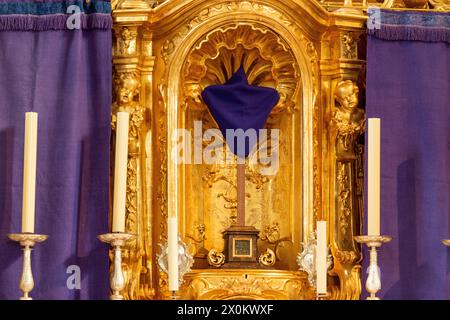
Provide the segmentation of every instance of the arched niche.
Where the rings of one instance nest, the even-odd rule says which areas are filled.
[[[165,74],[167,80],[166,97],[168,147],[167,178],[168,213],[177,213],[182,236],[194,244],[197,261],[209,250],[224,248],[221,233],[232,221],[235,192],[235,169],[233,165],[177,165],[173,157],[178,141],[173,133],[176,128],[184,128],[193,131],[193,121],[202,121],[207,128],[216,126],[200,97],[201,90],[208,85],[224,82],[242,62],[248,74],[251,83],[277,88],[282,98],[269,118],[267,127],[280,129],[280,169],[275,176],[265,177],[254,173],[257,168],[247,167],[247,224],[256,226],[261,232],[258,246],[261,253],[267,248],[275,249],[278,261],[274,268],[296,270],[295,256],[299,251],[300,242],[306,239],[313,221],[312,183],[313,179],[313,155],[312,118],[315,98],[318,91],[316,80],[317,56],[313,43],[305,36],[300,28],[292,24],[284,14],[280,20],[275,11],[262,10],[258,13],[243,6],[222,14],[215,14],[196,25],[192,32],[178,34],[163,46],[163,58],[167,64]]]

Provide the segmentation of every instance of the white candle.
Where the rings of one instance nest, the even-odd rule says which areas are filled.
[[[127,177],[128,149],[129,114],[128,112],[118,112],[117,115],[116,138],[115,163],[114,188],[113,215],[112,232],[125,232],[125,221],[126,199]]]
[[[316,264],[317,286],[317,294],[327,294],[327,257],[328,253],[327,238],[327,221],[317,221],[317,236],[316,259]]]
[[[368,235],[376,236],[380,235],[380,119],[376,118],[370,118],[368,121],[368,187],[367,191],[368,203],[367,207],[368,209]]]
[[[38,113],[32,112],[27,112],[25,115],[25,124],[24,147],[23,179],[23,195],[22,218],[22,233],[34,233],[35,219],[35,200],[36,178],[36,168],[37,146]]]
[[[178,225],[176,216],[168,217],[168,273],[169,291],[178,291],[179,287],[178,259]]]

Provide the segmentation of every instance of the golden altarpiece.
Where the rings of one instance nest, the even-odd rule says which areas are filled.
[[[358,299],[361,292],[361,251],[352,236],[360,235],[363,203],[363,154],[365,70],[365,33],[368,5],[381,7],[446,9],[447,1],[381,1],[258,0],[246,1],[220,0],[169,0],[165,1],[113,0],[114,36],[113,40],[114,88],[113,116],[119,109],[131,112],[130,120],[126,231],[138,235],[124,250],[123,267],[127,283],[124,294],[127,299],[165,299],[169,297],[166,274],[159,270],[156,259],[162,243],[166,241],[168,212],[177,213],[181,239],[188,244],[195,261],[192,271],[185,275],[179,294],[184,299],[315,299],[315,293],[305,272],[300,271],[296,259],[304,244],[308,242],[318,220],[327,220],[329,224],[329,243],[333,261],[329,271],[329,299]],[[220,269],[221,252],[224,248],[222,233],[236,218],[236,196],[235,165],[190,164],[178,165],[168,159],[176,143],[171,134],[178,128],[194,129],[194,121],[202,121],[203,130],[214,127],[215,123],[201,98],[201,92],[207,85],[224,83],[242,63],[247,71],[250,83],[276,88],[282,97],[268,119],[267,127],[280,129],[279,154],[280,164],[278,172],[272,176],[261,175],[257,169],[249,165],[246,170],[247,224],[260,230],[258,247],[264,267],[257,269]]]

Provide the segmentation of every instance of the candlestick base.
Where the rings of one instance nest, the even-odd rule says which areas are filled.
[[[180,300],[180,295],[177,295],[177,291],[172,291],[170,297],[171,300]]]
[[[327,292],[328,293],[316,293],[316,300],[328,300],[330,296],[331,295]]]
[[[23,292],[23,296],[18,299],[22,300],[32,300],[29,294],[34,287],[34,281],[32,272],[31,261],[31,251],[34,245],[44,241],[49,237],[46,235],[30,233],[17,233],[15,234],[8,234],[8,238],[13,241],[18,242],[23,248],[24,253],[23,260],[23,268],[19,288]]]
[[[368,300],[379,300],[381,299],[375,295],[381,288],[381,284],[380,269],[377,262],[377,258],[378,254],[376,249],[380,247],[385,243],[392,241],[392,237],[388,236],[379,236],[365,235],[354,237],[355,241],[359,243],[366,244],[370,249],[370,264],[368,268],[368,275],[366,283],[366,289],[369,293],[371,295],[365,299]]]
[[[442,243],[447,246],[450,246],[450,239],[446,239],[448,240],[442,240]]]
[[[122,269],[121,247],[125,246],[126,243],[136,238],[136,235],[130,234],[129,233],[115,232],[116,233],[111,233],[99,235],[98,238],[101,242],[108,243],[114,250],[114,258],[113,271],[110,277],[110,285],[112,292],[110,296],[110,300],[123,300],[124,298],[121,292],[125,287],[126,284]]]
[[[392,240],[392,236],[382,236],[374,235],[376,236],[368,235],[364,235],[360,236],[355,236],[354,238],[356,242],[360,243],[365,244],[369,247],[381,247],[384,243],[388,243]]]

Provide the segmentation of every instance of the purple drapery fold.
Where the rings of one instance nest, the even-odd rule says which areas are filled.
[[[111,20],[110,15],[104,15],[98,22],[79,30],[55,30],[39,32],[23,31],[0,31],[0,261],[0,299],[17,299],[21,293],[18,287],[22,268],[22,252],[18,244],[7,240],[7,233],[20,232],[21,226],[24,114],[28,111],[39,112],[35,232],[50,235],[49,240],[36,246],[32,254],[32,265],[35,284],[31,296],[36,299],[106,299],[109,291],[108,279],[109,269],[108,248],[95,237],[108,231],[109,185],[110,110],[111,102],[111,29],[102,22]],[[81,271],[79,287],[77,281],[77,270]],[[96,23],[103,27],[97,28]]]
[[[448,42],[450,31],[444,22],[437,33],[435,21],[448,21],[449,13],[435,13],[439,18],[434,19],[432,13],[403,13],[381,12],[381,25],[379,30],[369,30],[367,64],[367,117],[381,117],[381,233],[393,236],[393,241],[383,246],[379,252],[379,264],[381,268],[382,288],[380,296],[386,299],[450,299],[450,249],[442,244],[441,240],[450,237],[450,80],[450,50]],[[364,251],[365,267],[368,263],[368,252]],[[391,18],[399,24],[383,23]],[[406,14],[414,15],[413,17],[401,16]],[[364,268],[363,281],[366,277]]]

